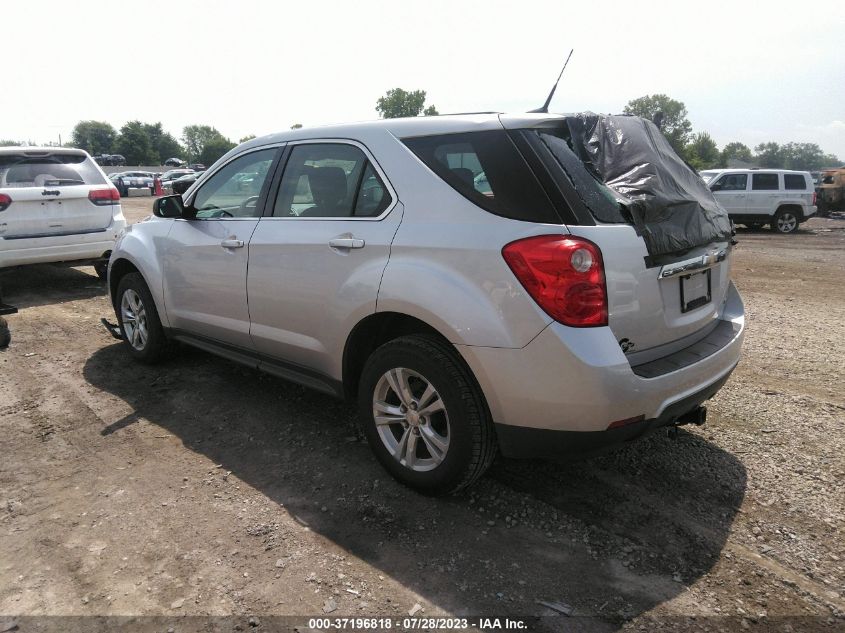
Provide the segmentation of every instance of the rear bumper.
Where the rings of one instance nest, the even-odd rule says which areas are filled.
[[[105,232],[10,240],[0,240],[0,268],[13,266],[43,263],[68,262],[99,259],[106,255],[113,249],[116,238],[126,225],[125,220],[121,219],[113,222]]]
[[[725,338],[725,328],[717,328],[722,339],[710,354],[701,353],[699,343],[687,349],[700,355],[695,360],[639,375],[624,355],[610,328],[571,329],[555,322],[522,349],[510,349],[457,346],[478,380],[499,430],[500,444],[504,454],[517,454],[519,448],[537,442],[516,438],[517,428],[524,437],[540,438],[558,446],[582,443],[610,444],[639,436],[651,429],[668,424],[713,395],[727,379],[739,360],[744,330],[744,309],[739,294],[731,283],[721,315],[730,334]],[[607,431],[612,423],[641,416],[644,421]],[[571,435],[569,439],[554,440],[556,432]],[[558,453],[550,448],[540,454]],[[683,356],[684,350],[672,356]]]
[[[499,424],[495,425],[498,440],[503,454],[511,458],[544,458],[551,459],[590,455],[629,442],[642,438],[661,428],[672,426],[679,417],[694,410],[711,397],[724,385],[733,369],[711,385],[674,403],[665,409],[660,417],[636,422],[618,428],[586,432],[539,429]]]

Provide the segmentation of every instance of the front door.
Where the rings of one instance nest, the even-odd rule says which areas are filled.
[[[252,351],[246,290],[248,243],[258,223],[269,186],[268,175],[279,147],[249,152],[235,158],[218,170],[186,201],[186,210],[191,218],[175,220],[162,248],[165,307],[171,328],[186,334]]]
[[[273,201],[268,206],[268,216],[260,220],[249,246],[250,260],[247,287],[250,305],[252,339],[259,352],[273,359],[335,379],[340,379],[340,360],[348,333],[357,321],[375,312],[379,284],[389,256],[391,243],[401,220],[402,209],[384,176],[362,146],[348,142],[324,142],[312,141],[293,145]]]
[[[748,174],[729,174],[722,175],[711,187],[714,196],[719,203],[728,211],[729,215],[741,215],[746,212],[747,200],[747,188]]]

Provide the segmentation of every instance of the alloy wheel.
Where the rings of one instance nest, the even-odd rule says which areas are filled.
[[[430,381],[414,370],[399,367],[391,369],[383,374],[377,383],[373,395],[373,417],[380,439],[391,456],[405,467],[417,472],[430,471],[440,465],[446,457],[450,442],[450,427],[448,413],[444,402]]]
[[[780,233],[789,233],[795,230],[798,224],[797,217],[790,212],[782,212],[777,219],[777,228]]]
[[[129,288],[123,294],[121,300],[121,319],[126,339],[135,350],[142,351],[146,346],[148,338],[147,321],[146,309],[140,296],[135,290]]]

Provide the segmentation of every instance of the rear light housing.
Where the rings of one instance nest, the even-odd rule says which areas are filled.
[[[0,212],[5,211],[9,207],[12,202],[12,200],[10,196],[6,194],[0,194]]]
[[[814,191],[813,193],[812,206],[816,206],[817,204],[817,192]]]
[[[88,198],[92,203],[98,206],[107,206],[120,201],[120,194],[116,188],[112,187],[113,188],[101,189],[94,189],[89,191]]]
[[[579,237],[559,235],[543,235],[522,239],[508,244],[501,250],[505,261],[528,293],[547,314],[560,323],[572,327],[599,327],[608,325],[608,303],[603,261],[599,247],[588,240]]]

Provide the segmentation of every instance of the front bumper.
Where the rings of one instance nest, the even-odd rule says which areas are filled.
[[[499,433],[500,445],[504,455],[517,454],[519,446],[537,444],[535,437],[557,447],[539,452],[557,454],[562,446],[622,441],[667,424],[713,395],[723,385],[738,362],[744,331],[744,309],[738,293],[731,283],[721,318],[728,323],[731,334],[718,350],[696,361],[639,376],[622,352],[610,327],[577,329],[553,323],[523,349],[510,349],[457,346],[481,386]],[[643,421],[607,431],[612,423],[642,416]],[[553,439],[557,433],[564,433],[569,439]]]

